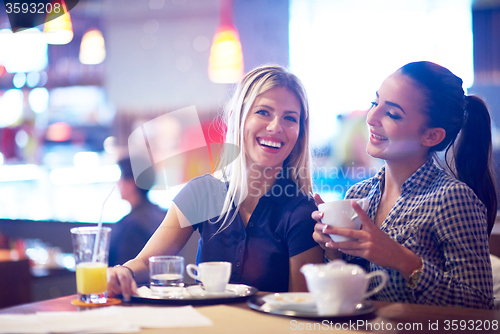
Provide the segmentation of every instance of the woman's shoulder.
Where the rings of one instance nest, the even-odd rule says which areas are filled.
[[[455,217],[458,215],[462,218],[458,219],[470,224],[471,217],[484,217],[487,209],[471,188],[466,184],[456,178],[445,170],[439,170],[435,177],[424,186],[422,186],[415,191],[414,197],[422,203],[426,203],[433,206],[433,212],[447,220],[443,217]],[[452,220],[457,222],[457,219]]]
[[[197,224],[219,216],[221,212],[227,190],[225,183],[211,175],[205,173],[205,175],[194,178],[186,184],[186,185],[176,196],[173,201],[179,209],[186,217],[192,226],[200,226]]]
[[[225,183],[220,180],[209,174],[206,174],[201,176],[191,179],[181,190],[174,199],[174,201],[179,207],[179,203],[183,201],[191,202],[197,199],[203,199],[207,200],[215,198],[224,198],[227,192],[227,187]]]
[[[209,174],[205,174],[197,177],[195,177],[189,181],[188,181],[187,185],[199,185],[211,183],[220,183],[222,182],[213,176],[214,175]]]
[[[425,199],[427,203],[432,204],[432,210],[435,214],[434,226],[440,239],[454,237],[457,235],[486,235],[487,227],[487,210],[485,206],[472,189],[465,183],[457,179],[446,171],[442,171],[432,184],[429,187],[429,191],[421,196]]]
[[[476,197],[473,190],[466,184],[458,179],[440,165],[435,163],[434,159],[430,159],[416,171],[412,176],[408,178],[401,188],[402,192],[414,194],[413,196],[439,198],[444,197],[455,196],[459,194],[468,198],[472,197]]]
[[[465,195],[473,198],[477,198],[473,190],[464,182],[459,180],[447,172],[443,170],[441,170],[438,175],[429,186],[429,188],[438,193],[442,194],[442,196],[455,196],[459,194],[462,196]]]
[[[225,183],[210,174],[204,174],[206,175],[199,176],[192,179],[186,184],[185,188],[193,191],[204,192],[208,192],[221,189],[225,189]]]

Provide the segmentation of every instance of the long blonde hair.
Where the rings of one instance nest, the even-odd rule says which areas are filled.
[[[295,145],[290,154],[283,163],[283,171],[297,186],[303,192],[307,194],[312,190],[311,163],[311,155],[309,147],[309,108],[305,89],[298,78],[279,65],[265,65],[248,72],[237,86],[233,96],[224,110],[223,120],[227,129],[225,143],[233,145],[225,145],[228,149],[223,152],[218,168],[222,173],[221,180],[229,182],[228,189],[220,215],[216,222],[223,221],[219,231],[224,229],[235,219],[241,203],[248,193],[246,151],[244,143],[244,128],[247,115],[257,96],[271,89],[278,87],[284,87],[294,94],[300,102],[301,107],[299,136]],[[240,153],[235,160],[231,147],[239,147]],[[236,208],[233,215],[229,218],[229,213],[232,207]]]

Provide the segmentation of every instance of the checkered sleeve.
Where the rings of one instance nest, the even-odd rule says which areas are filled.
[[[414,291],[415,301],[420,304],[430,304],[451,305],[476,308],[493,308],[492,274],[489,253],[486,217],[486,209],[471,189],[461,183],[455,183],[449,187],[442,188],[441,200],[436,208],[432,234],[433,241],[438,245],[440,257],[444,257],[444,268],[435,261],[436,255],[434,249],[422,250],[420,255],[424,263],[423,272]]]

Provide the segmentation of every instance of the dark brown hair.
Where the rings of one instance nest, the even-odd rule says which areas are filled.
[[[464,96],[461,79],[446,68],[431,62],[423,61],[406,64],[400,69],[401,73],[413,79],[421,88],[427,99],[426,104],[426,114],[428,118],[428,128],[442,128],[447,132],[443,141],[430,149],[430,153],[446,150],[446,157],[450,151],[453,155],[453,166],[450,165],[449,159],[445,159],[450,170],[460,180],[467,184],[475,193],[487,209],[488,235],[490,233],[495,221],[497,210],[497,195],[496,182],[491,161],[492,147],[491,124],[490,114],[486,105],[478,96]]]

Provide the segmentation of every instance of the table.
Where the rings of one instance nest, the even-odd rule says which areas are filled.
[[[178,328],[168,329],[169,333],[189,334],[196,333],[220,334],[227,333],[256,334],[279,333],[316,332],[335,331],[349,333],[354,331],[380,333],[453,333],[459,331],[461,325],[469,326],[469,329],[461,332],[499,333],[500,329],[500,311],[479,310],[473,309],[379,302],[375,302],[378,308],[373,314],[358,318],[346,318],[338,319],[334,322],[324,321],[315,321],[264,314],[250,309],[246,303],[240,303],[220,305],[196,306],[198,311],[212,320],[214,325],[209,327],[187,328]],[[71,305],[71,301],[77,297],[72,295],[49,300],[0,309],[0,314],[26,314],[38,312],[63,311],[82,311],[86,309]],[[165,333],[166,329],[144,329],[140,333],[148,334]],[[131,305],[136,306],[140,304],[123,303],[124,306]],[[169,306],[156,306],[160,307],[171,307]]]

